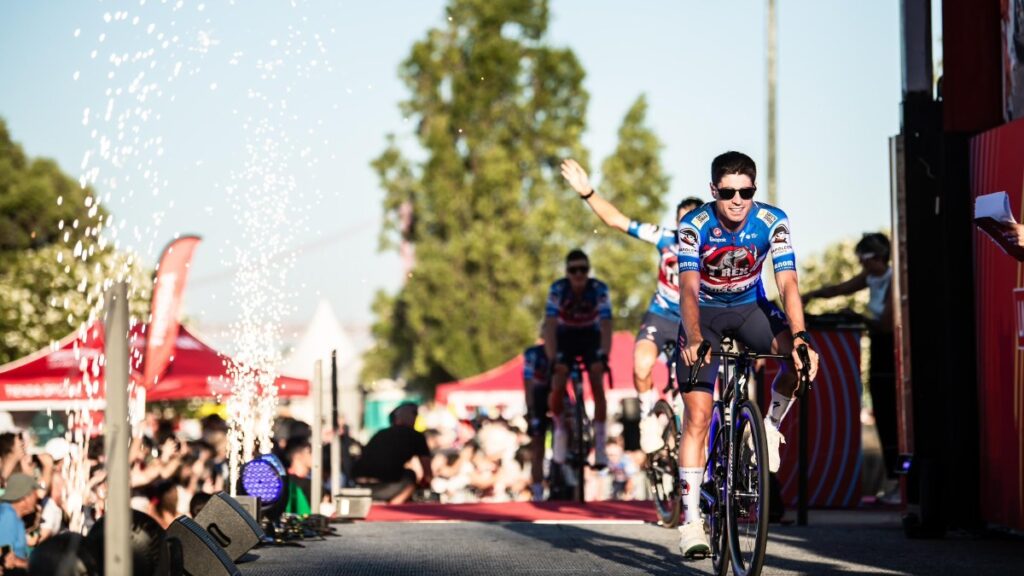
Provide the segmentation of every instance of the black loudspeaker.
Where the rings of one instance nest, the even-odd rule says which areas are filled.
[[[194,520],[221,546],[232,560],[236,561],[261,541],[264,536],[264,532],[254,518],[236,501],[223,491],[212,496]]]
[[[196,522],[185,516],[180,516],[168,528],[167,533],[169,538],[174,538],[180,541],[186,576],[242,576],[231,559],[212,537]]]

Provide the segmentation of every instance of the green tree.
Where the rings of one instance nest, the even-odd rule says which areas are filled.
[[[0,256],[12,250],[46,246],[62,240],[66,232],[70,241],[81,239],[90,223],[97,222],[106,215],[94,201],[92,189],[81,187],[77,181],[64,174],[53,160],[45,159],[28,159],[20,145],[11,139],[5,122],[0,118]]]
[[[18,144],[12,140],[4,122],[0,118],[0,364],[36,351],[69,334],[94,311],[99,288],[110,271],[130,270],[134,291],[130,309],[138,317],[145,317],[150,283],[149,272],[137,266],[127,266],[128,256],[98,242],[95,231],[107,214],[96,202],[93,191],[63,173],[52,159],[29,159]]]
[[[669,188],[669,178],[665,173],[659,157],[663,144],[646,124],[647,104],[646,99],[642,94],[633,104],[625,116],[618,132],[618,147],[602,164],[601,193],[625,215],[641,222],[659,223],[666,209],[664,198]],[[637,330],[657,283],[659,258],[656,250],[621,232],[588,220],[587,227],[594,223],[595,232],[590,247],[595,275],[609,284],[616,321],[616,329]]]
[[[404,376],[413,385],[429,386],[448,379],[471,375],[511,358],[536,336],[548,285],[561,273],[561,262],[568,247],[581,245],[586,235],[564,209],[572,197],[562,182],[557,165],[565,156],[586,160],[580,141],[588,97],[581,84],[585,73],[572,51],[550,47],[544,40],[549,18],[546,0],[453,0],[447,5],[447,26],[429,30],[401,66],[400,74],[411,94],[401,109],[415,123],[421,161],[409,161],[393,137],[374,164],[386,193],[382,248],[390,248],[400,239],[415,245],[416,263],[399,294],[379,297],[376,304],[378,345],[368,356],[365,378]],[[415,217],[410,227],[401,219],[401,206],[411,206]]]

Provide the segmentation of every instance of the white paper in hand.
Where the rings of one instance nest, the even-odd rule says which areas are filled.
[[[1012,223],[1016,222],[1012,214],[1008,197],[1007,192],[997,192],[976,197],[974,220],[989,218],[997,222]]]

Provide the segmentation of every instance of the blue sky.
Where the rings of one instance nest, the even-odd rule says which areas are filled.
[[[197,252],[184,313],[209,325],[224,325],[238,313],[230,304],[232,247],[246,242],[234,223],[233,204],[225,190],[245,164],[247,128],[244,119],[270,117],[283,126],[301,160],[291,164],[304,195],[293,209],[294,225],[285,242],[298,249],[291,274],[296,291],[288,321],[299,325],[313,313],[318,295],[328,298],[344,322],[368,323],[372,318],[369,305],[377,288],[396,289],[401,279],[396,255],[377,251],[382,194],[368,162],[380,152],[390,131],[412,145],[410,131],[396,104],[407,96],[396,70],[414,42],[444,20],[444,2],[437,0],[245,3],[216,0],[146,0],[131,2],[4,2],[0,8],[0,115],[29,154],[55,158],[67,172],[78,175],[85,151],[99,148],[90,131],[118,134],[115,115],[129,103],[127,94],[106,96],[106,89],[128,86],[131,73],[154,61],[144,82],[155,82],[154,96],[141,106],[152,114],[140,134],[160,144],[137,153],[142,167],[102,165],[101,176],[119,179],[108,205],[117,218],[140,230],[130,242],[152,260],[174,233],[198,233],[206,239]],[[761,164],[766,159],[764,0],[680,1],[551,0],[550,44],[573,48],[587,72],[585,84],[591,96],[585,140],[595,167],[614,148],[616,127],[640,92],[648,96],[650,124],[665,144],[662,159],[672,179],[670,196],[707,195],[708,165],[715,155],[730,148],[745,151]],[[887,138],[899,131],[900,65],[898,2],[779,1],[779,204],[790,214],[798,256],[822,250],[829,242],[889,226]],[[140,64],[116,67],[109,57],[142,52]],[[115,100],[114,120],[103,122],[103,111],[111,97]],[[567,194],[567,218],[584,208]],[[269,112],[268,102],[287,101],[287,113]],[[155,36],[179,37],[165,49]],[[248,97],[255,90],[268,97],[267,103]],[[83,127],[83,109],[90,108],[90,124]]]

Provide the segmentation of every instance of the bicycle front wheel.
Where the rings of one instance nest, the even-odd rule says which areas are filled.
[[[710,427],[710,448],[708,456],[707,477],[701,491],[710,495],[714,499],[709,501],[702,495],[706,520],[709,530],[713,574],[717,576],[725,576],[730,568],[726,502],[728,497],[726,477],[729,464],[729,457],[727,437],[729,432],[725,409],[721,402],[715,402]]]
[[[730,463],[732,475],[726,502],[729,542],[734,574],[738,576],[757,576],[763,568],[767,537],[769,506],[769,479],[767,447],[763,421],[759,410],[755,404],[748,400],[739,404],[733,418],[733,438]]]
[[[670,404],[664,400],[658,400],[652,413],[656,416],[665,418],[668,423],[663,434],[664,448],[647,456],[647,469],[651,492],[660,526],[674,528],[679,525],[681,510],[681,496],[679,488],[678,457],[678,427],[674,412]]]

